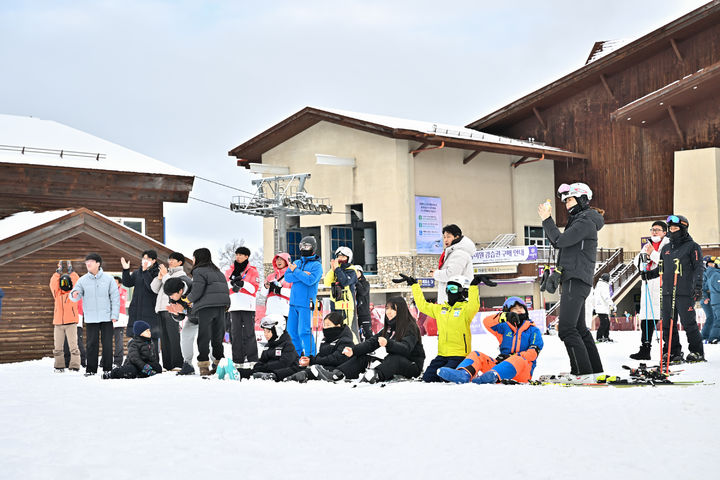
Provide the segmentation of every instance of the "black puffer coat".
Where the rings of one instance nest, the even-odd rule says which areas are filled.
[[[129,316],[128,327],[128,332],[132,332],[132,327],[135,321],[145,321],[150,325],[153,338],[158,338],[160,333],[159,321],[159,317],[155,310],[155,306],[157,299],[157,294],[152,290],[151,285],[152,281],[158,276],[159,270],[157,262],[153,266],[144,271],[140,268],[130,273],[129,269],[123,270],[122,277],[122,284],[126,287],[134,287],[132,298],[128,312]]]
[[[281,369],[293,366],[297,366],[299,358],[290,336],[286,331],[281,336],[268,342],[266,348],[262,353],[259,360],[253,367],[253,373],[260,372],[274,372]]]
[[[559,250],[557,263],[562,269],[561,283],[571,279],[578,279],[590,286],[594,283],[593,278],[597,253],[598,237],[597,233],[604,225],[604,220],[601,214],[592,208],[586,208],[575,215],[571,215],[564,232],[560,232],[553,219],[549,217],[543,221],[542,225],[546,235],[552,245]]]
[[[341,353],[345,347],[354,347],[353,334],[350,328],[346,325],[341,326],[329,329],[323,330],[324,337],[322,342],[315,357],[311,358],[311,364],[315,364],[330,367],[337,367],[349,358]]]
[[[134,336],[128,343],[128,353],[124,365],[133,365],[140,373],[146,364],[150,365],[155,371],[162,371],[162,368],[159,363],[157,355],[154,349],[154,345],[150,339],[140,336]]]
[[[224,275],[219,269],[208,266],[196,267],[192,272],[192,284],[191,291],[187,298],[192,304],[192,316],[196,317],[199,311],[205,308],[222,306],[229,307],[230,303],[229,291],[227,281]]]
[[[396,339],[394,332],[388,339],[387,346],[385,347],[388,354],[395,354],[403,356],[420,366],[421,370],[425,359],[425,354],[422,342],[415,331],[411,328],[402,339]],[[384,331],[382,330],[365,341],[353,347],[353,355],[365,355],[374,351],[380,347],[378,339]]]
[[[676,241],[672,240],[663,247],[660,252],[660,273],[662,277],[661,284],[662,295],[672,295],[675,281],[676,261],[677,259],[677,283],[675,287],[675,294],[679,296],[691,296],[701,293],[704,269],[702,249],[692,238],[689,234],[685,233]]]

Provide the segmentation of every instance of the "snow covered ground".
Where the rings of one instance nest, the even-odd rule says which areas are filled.
[[[462,478],[498,479],[619,478],[688,479],[714,477],[717,467],[711,455],[716,449],[720,420],[720,345],[706,345],[708,363],[688,365],[678,379],[703,379],[712,385],[685,387],[606,388],[428,384],[412,383],[354,389],[349,385],[317,382],[294,384],[255,381],[227,382],[166,374],[143,380],[106,380],[69,373],[54,374],[51,359],[0,366],[0,479],[173,478],[309,479]],[[608,373],[623,374],[622,364],[638,364],[626,358],[638,348],[638,332],[612,332],[615,343],[598,345]],[[556,336],[545,336],[546,344],[535,375],[568,370],[565,349]],[[475,335],[474,347],[494,355],[498,348],[490,335]],[[436,337],[424,338],[429,360],[436,351]]]

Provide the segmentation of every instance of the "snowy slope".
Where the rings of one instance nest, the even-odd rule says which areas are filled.
[[[720,386],[612,388],[400,384],[354,389],[346,384],[309,383],[305,385],[255,381],[227,382],[166,374],[143,380],[110,380],[67,373],[54,375],[50,358],[39,361],[0,365],[0,476],[5,479],[54,478],[125,478],[354,479],[412,478],[543,479],[573,478],[594,479],[654,478],[665,479],[714,478],[716,468],[711,460],[719,426]],[[637,349],[639,332],[611,332],[617,343],[598,345],[608,372],[619,373],[627,355]],[[707,364],[687,365],[681,378],[720,382],[720,345],[707,345]],[[568,369],[564,348],[556,336],[545,336],[546,344],[536,374],[553,373]],[[494,355],[497,346],[489,335],[475,335],[474,347]],[[424,338],[430,360],[436,349],[436,338]]]

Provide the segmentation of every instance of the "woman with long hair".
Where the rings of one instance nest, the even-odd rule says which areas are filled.
[[[330,381],[336,381],[344,378],[355,379],[365,372],[361,381],[373,383],[392,380],[396,375],[407,378],[414,378],[420,375],[424,366],[425,355],[418,326],[404,299],[400,297],[391,297],[386,303],[384,325],[382,330],[363,342],[352,347],[345,347],[342,352],[348,359],[331,372],[319,365],[312,366],[313,373],[320,378]],[[368,368],[371,363],[379,360],[379,364],[373,368]],[[381,360],[383,349],[387,354]]]

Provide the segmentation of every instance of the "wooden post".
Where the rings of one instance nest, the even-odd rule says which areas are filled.
[[[685,141],[683,133],[680,127],[673,107],[672,106],[668,106],[667,110],[674,125],[677,133],[680,139],[682,144],[684,145]]]

